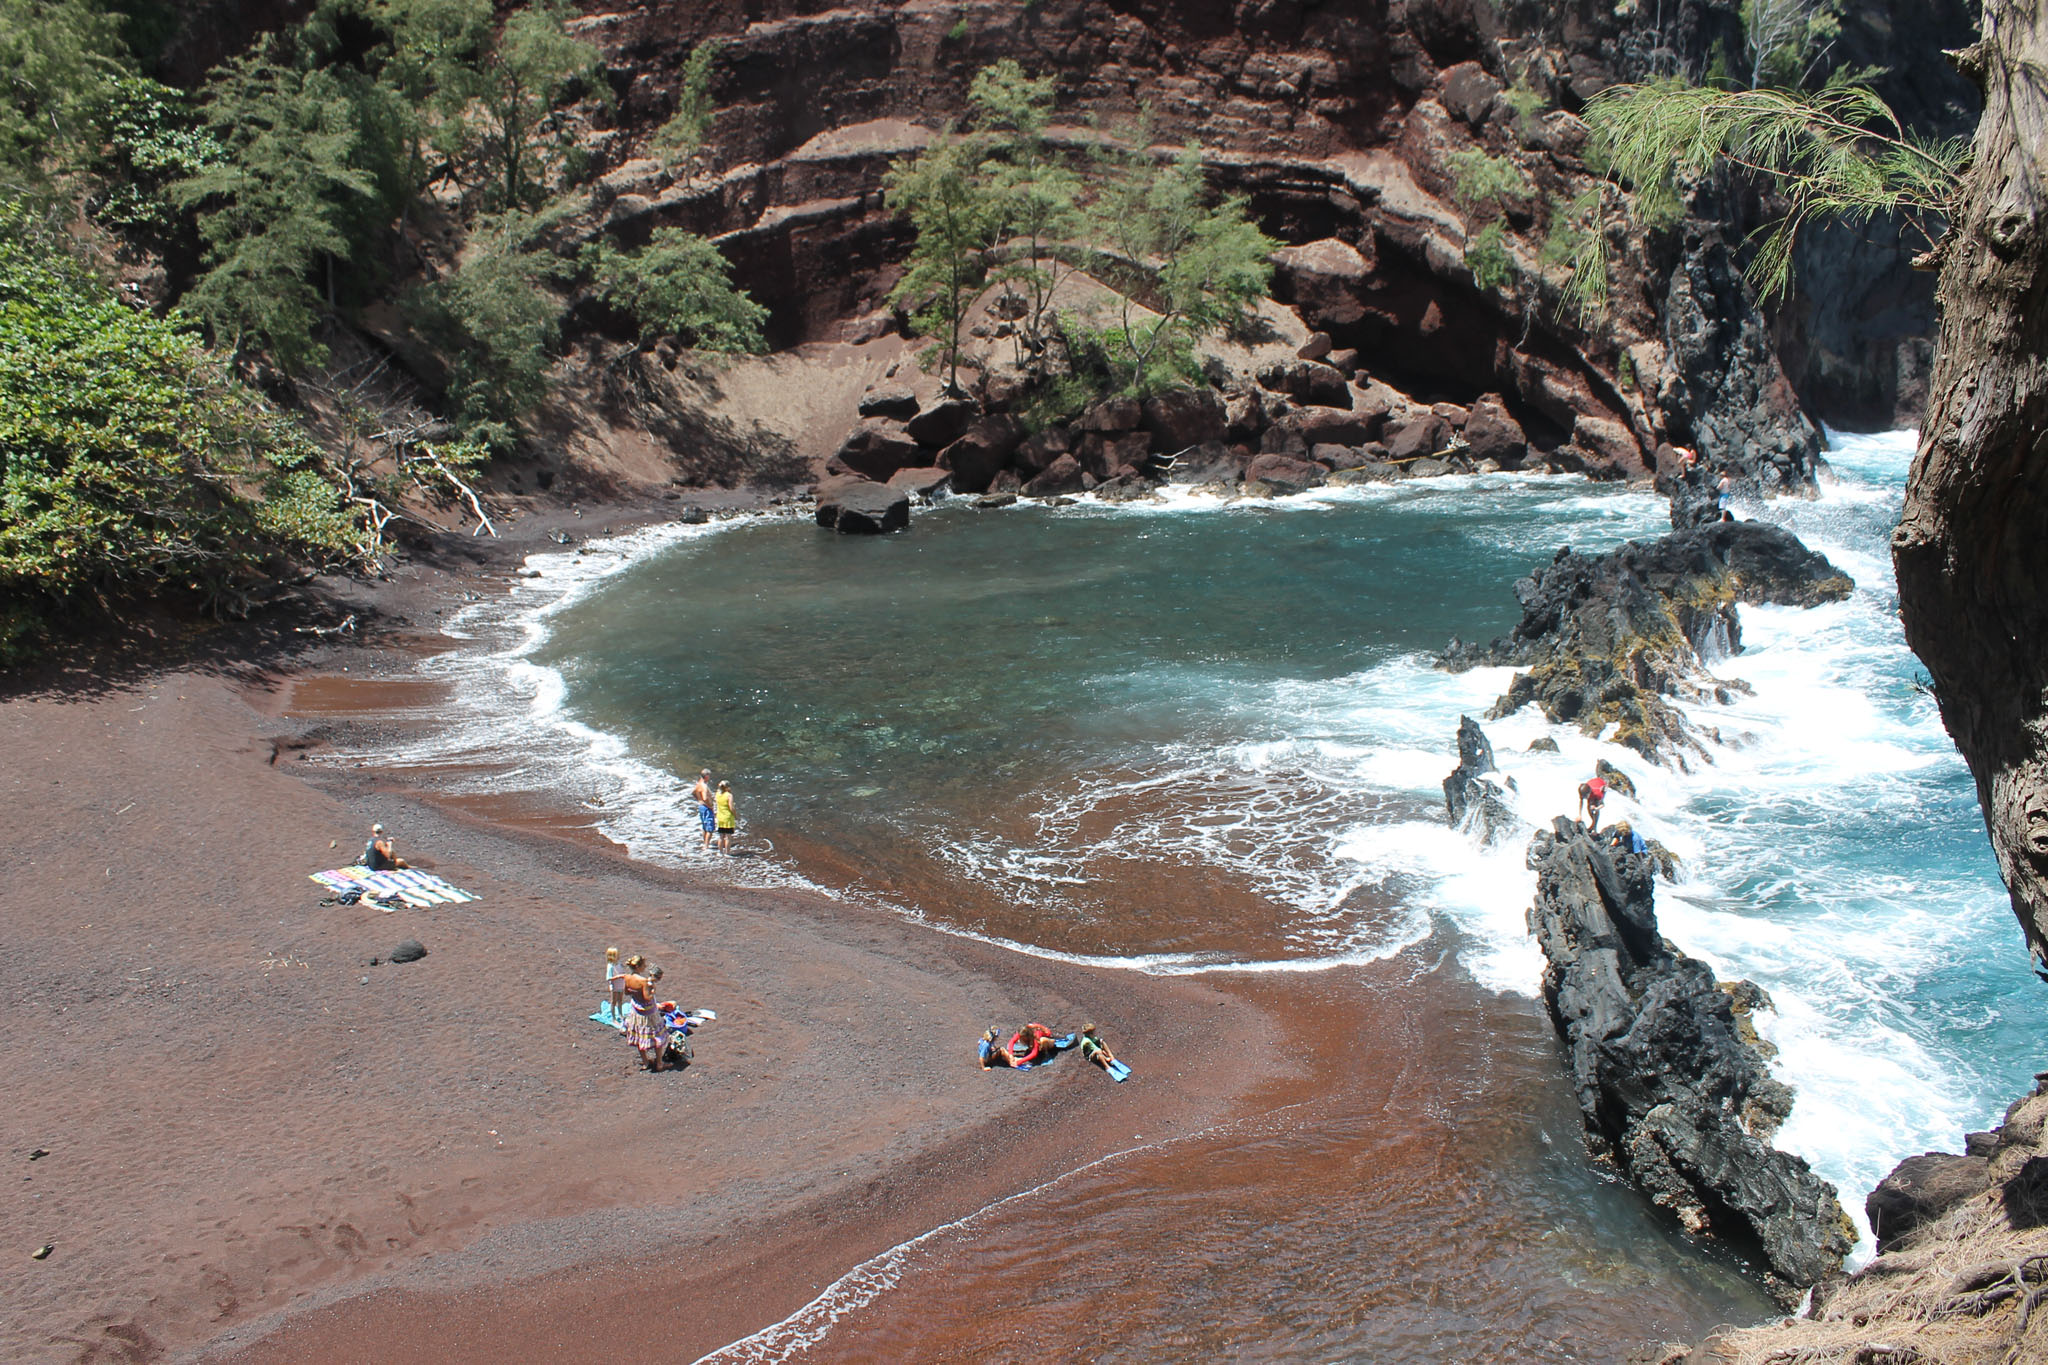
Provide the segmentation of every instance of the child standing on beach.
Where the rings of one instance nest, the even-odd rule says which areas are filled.
[[[623,1022],[625,995],[623,987],[624,968],[620,966],[620,950],[615,946],[606,948],[606,986],[609,993],[609,1008],[612,1020],[615,1024]]]
[[[736,811],[729,781],[721,780],[717,785],[715,804],[715,818],[718,843],[721,853],[730,855],[732,838],[736,828]]]

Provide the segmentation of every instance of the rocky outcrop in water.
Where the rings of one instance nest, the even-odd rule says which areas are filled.
[[[1458,828],[1472,827],[1486,843],[1522,825],[1501,795],[1503,787],[1510,784],[1499,777],[1492,744],[1479,725],[1467,716],[1461,716],[1457,738],[1460,763],[1442,783],[1451,825]]]
[[[1704,963],[1685,956],[1660,936],[1655,913],[1650,856],[1607,851],[1576,822],[1561,818],[1532,841],[1528,858],[1539,879],[1529,924],[1547,958],[1543,987],[1550,1014],[1566,1045],[1568,1070],[1593,1152],[1616,1166],[1695,1235],[1710,1236],[1761,1262],[1772,1290],[1787,1303],[1838,1270],[1855,1237],[1832,1186],[1812,1173],[1802,1158],[1775,1149],[1768,1141],[1791,1109],[1792,1095],[1741,1035],[1730,998]]]
[[[1760,522],[1722,522],[1644,542],[1630,542],[1605,556],[1587,557],[1562,548],[1550,564],[1514,584],[1524,614],[1511,635],[1482,648],[1453,641],[1439,662],[1452,670],[1484,664],[1522,667],[1488,715],[1499,718],[1534,702],[1553,723],[1571,722],[1596,735],[1615,725],[1614,740],[1656,760],[1683,762],[1686,752],[1702,752],[1700,741],[1670,699],[1726,699],[1741,684],[1712,677],[1707,665],[1740,652],[1739,602],[1809,606],[1846,597],[1854,586],[1845,574],[1783,529]]]

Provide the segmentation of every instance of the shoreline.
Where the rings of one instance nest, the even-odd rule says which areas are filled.
[[[6,1147],[49,1150],[0,1205],[0,1228],[57,1252],[33,1267],[3,1339],[23,1359],[402,1359],[380,1304],[432,1300],[442,1325],[421,1355],[475,1360],[503,1349],[451,1346],[442,1314],[495,1294],[567,1325],[599,1291],[633,1298],[620,1263],[687,1261],[696,1309],[670,1344],[702,1354],[798,1310],[821,1283],[897,1243],[1129,1145],[1132,1131],[1163,1139],[1229,1118],[1247,1095],[1293,1072],[1266,1013],[1208,981],[1152,979],[1027,957],[815,894],[713,885],[610,848],[574,811],[521,800],[519,811],[470,811],[372,767],[301,767],[307,750],[381,722],[408,660],[434,648],[424,623],[460,605],[465,570],[413,562],[344,600],[381,618],[371,638],[288,653],[261,645],[195,664],[145,666],[90,690],[48,682],[0,701],[22,803],[42,817],[15,848],[8,929],[27,951],[1,971],[11,1035],[27,1039]],[[680,998],[720,1010],[686,1071],[648,1077],[616,1037],[581,1019],[607,942],[666,961]],[[970,1047],[982,1021],[1085,1014],[1115,1018],[1131,1052],[1161,1057],[1224,1036],[1221,1065],[1146,1067],[1143,1086],[1117,1087],[1078,1065],[1013,1076],[977,1072]],[[344,861],[372,818],[393,827],[406,850],[482,900],[429,913],[318,906],[308,872]],[[292,683],[314,680],[333,694],[312,724],[282,719]],[[471,561],[502,582],[538,529]],[[428,943],[420,964],[367,966],[405,935]],[[1026,1159],[985,1160],[1021,1129],[1040,1136]],[[753,1268],[773,1263],[792,1287],[765,1293]],[[477,1330],[506,1321],[502,1303],[476,1317]],[[636,1199],[666,1214],[621,1214]]]

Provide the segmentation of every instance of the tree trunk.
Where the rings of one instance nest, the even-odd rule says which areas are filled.
[[[1985,106],[1958,220],[1939,249],[1941,329],[1927,410],[1893,549],[1906,639],[1930,671],[1944,722],[1975,776],[1993,847],[2038,969],[2048,967],[2048,162],[2048,0],[1985,0],[1980,42],[1958,55],[1960,67],[1984,85]]]

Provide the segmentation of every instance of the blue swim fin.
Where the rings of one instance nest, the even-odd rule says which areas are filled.
[[[1112,1079],[1120,1083],[1126,1081],[1131,1075],[1131,1069],[1120,1061],[1111,1061],[1106,1064],[1104,1068]]]

